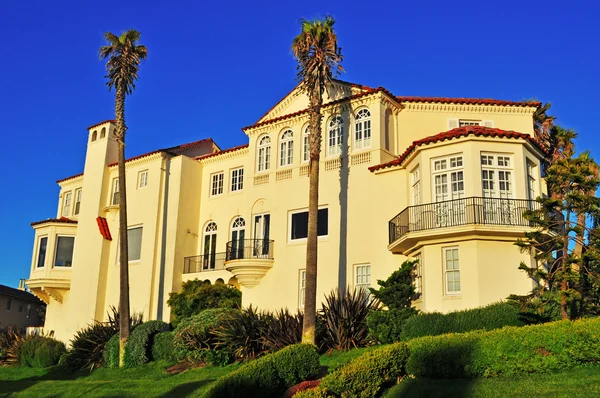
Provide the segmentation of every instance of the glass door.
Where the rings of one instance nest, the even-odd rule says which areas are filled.
[[[253,256],[258,257],[268,257],[269,251],[270,218],[270,214],[261,214],[254,216],[254,229],[253,252]]]
[[[234,221],[232,225],[231,236],[231,240],[230,253],[228,253],[230,260],[240,259],[244,259],[245,237],[245,221],[242,217],[237,217]]]
[[[212,222],[206,227],[204,238],[203,265],[203,270],[211,270],[215,268],[216,260],[217,229],[216,223]]]

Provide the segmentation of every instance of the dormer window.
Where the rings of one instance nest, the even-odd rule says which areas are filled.
[[[343,141],[343,119],[338,115],[332,118],[329,123],[328,136],[328,156],[333,156],[340,155],[341,153]]]
[[[360,110],[356,115],[355,130],[355,140],[354,149],[360,149],[369,148],[371,139],[371,116],[369,110],[365,108]]]
[[[282,133],[280,143],[280,166],[290,166],[293,162],[293,133],[291,130],[287,130]]]
[[[259,172],[268,170],[270,168],[271,146],[271,140],[269,136],[263,136],[259,141],[258,150],[257,169]]]

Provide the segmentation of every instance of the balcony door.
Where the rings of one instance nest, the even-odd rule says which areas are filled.
[[[253,257],[268,257],[269,252],[270,230],[270,214],[262,214],[254,215],[254,228],[253,251]]]
[[[215,222],[210,222],[207,226],[205,230],[204,239],[203,262],[203,270],[211,270],[215,269],[216,260],[217,230],[217,226]]]
[[[461,225],[465,223],[465,202],[459,199],[464,198],[464,182],[463,163],[462,156],[454,156],[446,158],[434,160],[432,169],[433,183],[433,205],[431,211],[433,220],[431,223],[433,227],[439,227]]]
[[[241,217],[237,217],[233,222],[231,230],[231,237],[230,252],[228,258],[232,260],[244,258],[245,238],[245,220]]]
[[[481,155],[482,177],[482,191],[485,222],[492,224],[510,225],[517,222],[517,210],[514,203],[512,175],[511,165],[512,161],[511,157],[502,155],[488,154]]]

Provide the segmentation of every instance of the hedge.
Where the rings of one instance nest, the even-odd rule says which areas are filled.
[[[112,336],[105,346],[103,354],[103,363],[105,367],[112,368],[118,368],[120,360],[119,356],[120,346],[120,336],[118,332]]]
[[[278,398],[282,396],[286,389],[302,381],[315,378],[318,374],[320,369],[319,355],[315,346],[306,344],[294,344],[274,353],[265,356],[247,363],[231,373],[217,380],[204,395],[205,398],[216,398],[241,397],[250,398],[269,397]]]
[[[408,373],[418,377],[441,378],[489,377],[501,375],[519,375],[528,373],[553,371],[570,368],[588,363],[600,363],[600,317],[574,321],[561,321],[544,324],[521,327],[508,327],[491,331],[483,331],[418,338],[408,342],[411,353],[406,366]]]
[[[154,337],[152,344],[152,360],[154,361],[163,360],[167,361],[172,362],[176,360],[175,356],[173,352],[173,339],[174,337],[173,332],[158,332]]]
[[[401,340],[406,341],[419,337],[440,335],[450,333],[460,333],[478,330],[491,330],[501,328],[507,326],[523,326],[526,324],[518,308],[509,303],[503,302],[499,302],[483,307],[459,311],[443,314],[436,312],[418,314],[409,318],[402,327]]]
[[[319,387],[299,393],[294,396],[299,398],[334,397],[357,397],[364,398],[377,397],[382,390],[389,384],[395,383],[398,378],[405,375],[405,366],[409,353],[407,344],[401,342],[388,345],[365,353],[349,362],[321,380]]]
[[[169,325],[162,321],[154,320],[143,323],[135,328],[127,340],[124,350],[124,367],[131,368],[139,366],[149,362],[151,358],[151,345],[154,335],[159,332],[169,331]]]
[[[65,344],[52,338],[40,336],[30,336],[25,339],[21,345],[20,362],[22,366],[36,368],[44,368],[56,365],[61,357],[66,351]]]

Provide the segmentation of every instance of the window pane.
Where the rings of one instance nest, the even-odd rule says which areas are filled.
[[[128,261],[136,261],[140,260],[141,256],[141,251],[142,233],[143,227],[137,227],[139,228],[128,229]]]
[[[68,267],[72,266],[72,260],[74,244],[75,237],[67,237],[59,236],[57,240],[57,244],[56,255],[54,265],[55,267],[63,266]]]
[[[44,267],[46,255],[47,247],[47,243],[48,237],[44,237],[40,239],[40,242],[38,256],[37,267]]]
[[[302,239],[307,238],[308,234],[308,212],[293,213],[291,219],[291,239]],[[317,228],[318,236],[328,236],[328,208],[318,210]]]
[[[324,209],[319,209],[318,212],[318,236],[327,236],[328,234],[328,209],[326,208]]]

